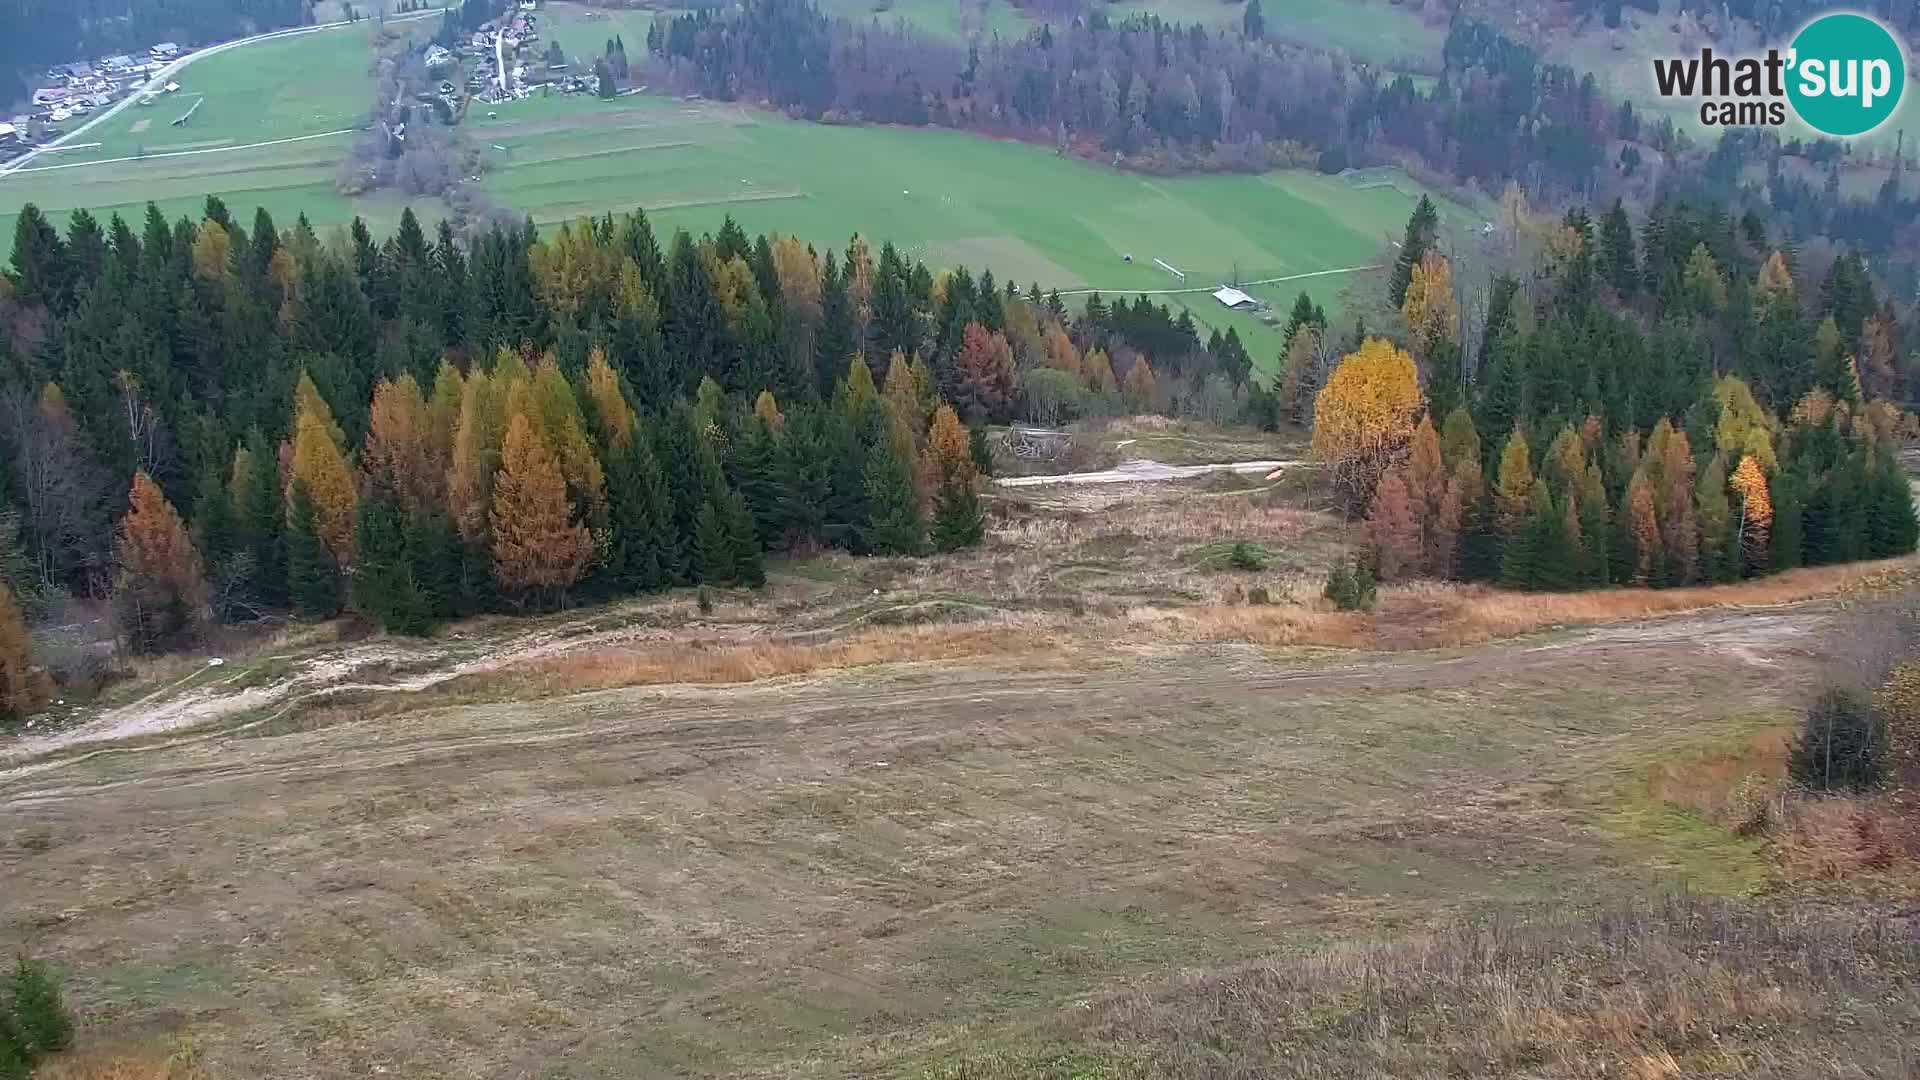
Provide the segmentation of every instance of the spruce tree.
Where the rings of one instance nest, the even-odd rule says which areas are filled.
[[[1729,582],[1739,579],[1741,567],[1739,541],[1734,529],[1732,507],[1727,492],[1726,457],[1716,452],[1697,478],[1694,496],[1695,517],[1699,536],[1699,573],[1702,580],[1709,582]]]
[[[419,587],[412,564],[413,550],[408,541],[406,519],[396,499],[389,493],[377,489],[359,503],[352,591],[354,607],[363,617],[376,622],[391,633],[423,634],[431,627],[431,606]]]
[[[978,495],[971,484],[942,485],[935,498],[932,536],[934,547],[940,552],[950,552],[979,544],[984,537],[985,519]]]
[[[829,543],[855,548],[861,543],[860,535],[869,517],[865,481],[867,465],[867,450],[862,438],[848,418],[840,410],[827,410],[824,418],[825,454],[830,463],[828,499],[823,530]]]
[[[833,461],[822,435],[825,418],[818,408],[810,408],[789,417],[778,448],[777,465],[780,475],[781,517],[786,523],[791,541],[801,548],[828,541],[828,521],[833,492]]]
[[[864,483],[867,517],[860,534],[863,546],[873,553],[919,555],[926,545],[925,530],[910,469],[900,456],[890,438],[881,437],[868,454]]]
[[[785,508],[789,504],[783,493],[784,476],[778,439],[768,422],[759,416],[749,416],[736,443],[732,460],[735,488],[744,498],[749,509],[758,546],[762,549],[776,547],[786,532]]]
[[[1438,225],[1437,212],[1429,197],[1423,194],[1409,220],[1391,278],[1389,294],[1392,305],[1396,310],[1402,307],[1411,281],[1412,271],[1436,238]]]
[[[756,533],[755,519],[745,499],[737,489],[727,492],[722,506],[723,522],[730,550],[734,577],[741,584],[756,587],[764,585],[766,581],[762,554],[763,549]]]
[[[1463,403],[1465,391],[1461,379],[1462,350],[1459,344],[1443,335],[1432,341],[1426,361],[1428,377],[1427,395],[1429,416],[1448,418],[1455,409]]]
[[[722,511],[711,499],[703,503],[697,514],[692,547],[692,577],[701,584],[728,584],[735,580],[735,549]]]
[[[622,593],[649,591],[664,587],[674,579],[674,568],[682,564],[681,546],[673,522],[672,498],[645,434],[637,434],[622,446],[607,450],[607,484],[611,540],[604,572],[611,590]]]
[[[1629,299],[1637,292],[1641,276],[1635,251],[1633,231],[1627,214],[1621,201],[1617,199],[1603,221],[1600,234],[1600,269],[1622,299]]]
[[[303,483],[296,479],[291,488],[286,544],[288,594],[295,611],[307,618],[329,618],[338,612],[340,602],[338,577],[334,562],[319,535],[314,504]]]
[[[1871,492],[1866,513],[1867,531],[1865,555],[1872,558],[1886,558],[1911,553],[1920,534],[1920,520],[1916,519],[1911,487],[1897,460],[1887,451],[1876,454],[1872,470]]]
[[[274,607],[287,601],[286,562],[283,536],[286,516],[276,454],[257,427],[250,430],[244,469],[237,469],[234,481],[239,482],[244,472],[244,486],[235,509],[241,544],[252,559],[252,590],[257,601]]]

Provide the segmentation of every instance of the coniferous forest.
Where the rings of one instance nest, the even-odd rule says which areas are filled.
[[[262,210],[244,224],[213,198],[199,221],[73,217],[64,234],[28,207],[0,291],[0,407],[7,447],[0,567],[29,608],[61,594],[112,599],[121,633],[138,650],[190,643],[212,621],[353,611],[399,632],[471,612],[529,610],[689,583],[758,585],[767,551],[921,554],[979,543],[985,529],[979,477],[992,469],[984,424],[1154,410],[1275,427],[1309,420],[1330,490],[1365,528],[1367,569],[1380,578],[1464,578],[1524,589],[1687,585],[1911,551],[1917,538],[1912,499],[1895,451],[1914,423],[1901,408],[1916,372],[1899,313],[1851,253],[1814,275],[1752,220],[1662,203],[1636,228],[1623,208],[1546,219],[1509,198],[1508,254],[1482,296],[1455,283],[1431,203],[1421,200],[1385,289],[1397,311],[1389,325],[1335,327],[1303,293],[1293,310],[1278,378],[1262,380],[1235,334],[1200,338],[1192,321],[1142,297],[1068,310],[1057,294],[923,265],[859,238],[824,256],[791,236],[654,234],[644,213],[581,220],[543,237],[529,224],[492,227],[463,242],[445,224],[430,238],[411,214],[380,240],[359,223],[322,239],[301,219],[283,230]]]
[[[1369,338],[1319,385],[1311,375],[1325,327],[1303,295],[1295,309],[1286,372],[1267,404],[1314,420],[1314,447],[1351,515],[1365,516],[1369,567],[1382,581],[1421,576],[1495,582],[1510,588],[1560,590],[1621,584],[1669,586],[1730,581],[1794,567],[1906,554],[1920,537],[1901,449],[1916,433],[1914,416],[1895,403],[1912,400],[1919,369],[1897,305],[1879,295],[1859,256],[1842,254],[1815,283],[1791,252],[1771,247],[1760,223],[1663,203],[1636,229],[1619,203],[1597,220],[1579,209],[1558,220],[1534,218],[1513,204],[1515,254],[1475,303],[1479,324],[1472,350],[1463,347],[1461,302],[1450,261],[1434,244],[1434,216],[1424,202],[1411,219],[1389,287],[1400,343]]]
[[[131,641],[150,650],[189,640],[206,619],[245,619],[272,610],[322,617],[350,608],[395,629],[419,630],[438,618],[484,610],[520,610],[683,583],[759,583],[763,552],[837,547],[864,553],[914,553],[976,544],[984,531],[977,477],[991,466],[980,425],[1013,415],[1017,368],[1043,356],[1071,374],[1066,394],[1151,410],[1173,386],[1204,385],[1234,407],[1246,400],[1250,358],[1232,335],[1203,348],[1189,319],[1142,300],[1070,319],[1057,296],[1044,302],[963,269],[938,273],[860,238],[823,257],[790,236],[749,237],[730,221],[714,235],[655,237],[644,214],[580,221],[541,239],[530,226],[497,227],[462,244],[445,224],[430,239],[409,211],[394,235],[377,241],[360,223],[323,241],[302,220],[283,230],[262,210],[244,225],[212,198],[201,220],[128,222],[76,213],[64,234],[28,207],[0,293],[0,395],[6,414],[6,566],[19,595],[113,596]],[[1146,349],[1166,368],[1157,382]]]

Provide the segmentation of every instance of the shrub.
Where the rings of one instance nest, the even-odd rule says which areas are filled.
[[[702,585],[697,592],[697,605],[699,612],[703,615],[709,615],[713,613],[715,605],[710,590]]]
[[[1363,564],[1351,566],[1343,559],[1338,561],[1330,568],[1327,582],[1323,594],[1341,611],[1370,610],[1377,600],[1377,581],[1371,568]]]
[[[1249,590],[1247,596],[1247,602],[1252,605],[1267,605],[1272,602],[1267,588],[1256,586]]]
[[[0,1078],[25,1077],[40,1058],[68,1047],[71,1043],[73,1023],[56,983],[43,964],[21,957],[6,985],[6,997],[0,1004]]]
[[[1883,717],[1865,696],[1849,689],[1835,687],[1824,690],[1808,708],[1789,760],[1789,775],[1799,785],[1812,791],[1864,791],[1879,785],[1886,771],[1886,725]]]
[[[1920,661],[1906,661],[1894,668],[1873,701],[1886,726],[1889,771],[1892,779],[1903,786],[1920,789]]]
[[[1265,552],[1257,546],[1241,541],[1234,544],[1228,556],[1228,563],[1234,569],[1253,572],[1265,570],[1267,560]]]

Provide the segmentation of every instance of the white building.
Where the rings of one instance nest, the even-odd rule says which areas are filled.
[[[1236,288],[1228,286],[1223,286],[1212,293],[1213,297],[1223,305],[1231,309],[1238,309],[1243,307],[1258,306],[1258,301],[1253,297]]]

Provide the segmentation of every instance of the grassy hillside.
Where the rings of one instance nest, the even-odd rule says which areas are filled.
[[[1253,317],[1226,313],[1204,293],[1233,277],[1248,281],[1369,265],[1381,260],[1411,211],[1418,186],[1391,174],[1357,182],[1307,173],[1155,178],[1108,170],[1037,147],[941,130],[810,125],[758,112],[647,97],[608,103],[542,98],[502,107],[497,120],[475,119],[471,131],[492,155],[494,169],[482,184],[497,200],[548,224],[613,207],[644,206],[662,228],[711,229],[729,213],[748,229],[796,233],[820,247],[842,248],[853,231],[893,242],[934,265],[989,266],[1000,281],[1115,292],[1184,289],[1196,316],[1251,337],[1265,361],[1280,345]],[[1276,300],[1289,300],[1302,287],[1327,303],[1347,284],[1342,274],[1252,289]],[[1459,226],[1480,220],[1467,208],[1443,203],[1447,220]],[[1184,282],[1153,265],[1160,258],[1188,274]]]

